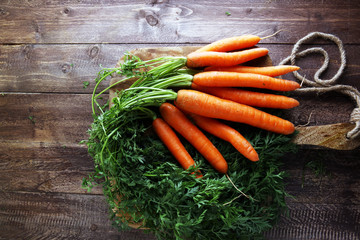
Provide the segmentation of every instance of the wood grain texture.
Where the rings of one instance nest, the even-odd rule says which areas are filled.
[[[265,234],[266,239],[271,240],[289,240],[287,239],[298,240],[304,239],[311,240],[325,239],[348,240],[354,240],[359,239],[360,235],[359,236],[360,210],[359,205],[327,204],[296,203],[288,202],[289,211],[288,216],[283,218],[275,228]]]
[[[10,93],[0,97],[0,112],[1,116],[0,135],[0,142],[14,142],[19,141],[23,143],[32,143],[36,142],[41,143],[56,143],[60,146],[72,146],[79,143],[82,140],[86,139],[87,135],[87,130],[92,121],[90,101],[90,96],[81,94],[12,94]]]
[[[68,171],[55,171],[29,170],[23,171],[15,170],[2,170],[0,177],[0,185],[1,183],[0,191],[4,192],[9,191],[16,191],[39,192],[44,192],[49,193],[53,192],[58,193],[67,193],[82,194],[86,193],[86,190],[81,188],[83,178],[88,177],[90,172]],[[96,188],[92,189],[91,194],[102,194],[102,190],[100,186]]]
[[[77,45],[67,44],[27,44],[23,45],[0,45],[0,85],[0,92],[59,93],[91,93],[97,73],[101,70],[101,67],[114,67],[124,52],[142,48],[173,47],[183,47],[185,44],[137,44],[133,45],[121,44],[81,44]],[[360,68],[357,59],[357,54],[360,50],[360,45],[346,45],[345,47],[348,64],[344,74],[338,82],[342,84],[352,85],[359,88]],[[295,62],[301,67],[300,73],[310,78],[314,75],[316,70],[320,68],[323,60],[321,56],[314,54]],[[275,66],[290,54],[292,49],[292,45],[262,44],[258,44],[269,49],[269,55]],[[330,79],[336,72],[340,65],[338,49],[334,44],[329,43],[329,45],[320,45],[328,51],[331,59],[329,69],[320,77],[323,79]],[[104,82],[99,88],[100,90],[108,86],[108,82]],[[291,73],[283,77],[295,80]],[[83,82],[89,81],[90,85],[86,88],[84,88]],[[316,44],[305,47],[321,46]]]
[[[80,172],[91,171],[93,167],[85,145],[69,143],[43,142],[28,142],[7,140],[1,139],[3,140],[0,144],[0,154],[1,158],[0,165],[0,170],[27,171],[32,171],[36,170],[41,171],[56,171],[61,172],[82,171]]]
[[[2,29],[0,36],[0,43],[143,43],[209,43],[221,37],[252,33],[263,37],[273,33],[280,29],[285,30],[270,42],[281,43],[294,43],[299,35],[319,30],[343,36],[343,40],[347,43],[356,43],[360,33],[359,20],[357,16],[360,6],[349,1],[342,1],[338,0],[319,4],[317,0],[307,1],[220,1],[198,1],[194,3],[190,1],[111,1],[56,1],[35,0],[22,3],[21,1],[1,2],[0,7],[1,11],[0,22]],[[229,17],[225,12],[231,12]]]
[[[0,235],[0,239],[13,239],[15,240],[30,239],[120,239],[149,240],[154,238],[140,230],[132,230],[119,232],[111,226],[108,216],[109,211],[106,202],[105,197],[100,195],[72,194],[50,193],[20,192],[3,192],[0,196],[0,224],[1,228]]]
[[[358,171],[360,164],[359,159],[360,149],[349,151],[341,151],[325,149],[320,150],[308,149],[302,149],[295,154],[291,154],[284,158],[284,167],[289,175],[286,180],[287,184],[286,188],[290,195],[294,196],[293,202],[324,204],[350,204],[358,205],[360,202],[359,198],[360,194],[359,176]]]
[[[359,149],[351,151],[319,150],[303,149],[294,155],[291,154],[284,158],[284,169],[289,175],[285,182],[287,183],[286,190],[294,197],[287,200],[288,214],[284,215],[276,227],[265,234],[266,239],[342,239],[359,239],[360,213],[359,200],[360,192],[359,177],[358,170],[360,166],[359,157]],[[322,173],[318,176],[310,163],[317,164],[316,170],[322,169]]]
[[[289,209],[288,215],[283,217],[275,228],[265,234],[267,239],[357,239],[359,230],[360,213],[359,202],[360,190],[357,171],[360,163],[356,161],[360,151],[344,152],[335,151],[303,150],[295,155],[289,155],[284,161],[284,168],[290,175],[287,179],[287,191],[295,198],[288,198],[287,202]],[[123,237],[125,239],[152,239],[150,235],[145,235],[141,232],[132,230],[118,233],[110,227],[107,217],[107,206],[102,195],[76,194],[69,194],[73,189],[74,185],[67,184],[62,190],[66,189],[68,193],[46,192],[42,189],[26,189],[31,191],[12,191],[8,189],[2,189],[0,199],[0,223],[4,231],[0,231],[0,239],[28,239],[60,237],[73,239],[97,239],[101,234],[108,239],[115,239]],[[304,167],[309,160],[326,161],[327,175],[322,177],[316,176],[313,171]],[[27,174],[27,184],[35,179],[36,173]],[[70,173],[68,181],[75,182]],[[16,234],[14,229],[21,230],[21,234]],[[56,182],[61,185],[61,180]]]
[[[91,161],[86,154],[84,147],[80,146],[78,142],[86,137],[86,130],[91,122],[90,94],[56,94],[52,93],[44,94],[21,94],[11,93],[0,97],[2,120],[0,139],[2,145],[0,180],[3,192],[24,192],[47,194],[85,194],[84,190],[80,188],[81,179],[91,170]],[[282,229],[287,230],[273,230],[273,239],[283,236],[283,239],[299,238],[312,235],[314,231],[320,231],[322,235],[331,239],[342,239],[338,236],[350,238],[355,234],[351,232],[345,232],[339,235],[342,229],[335,231],[321,225],[314,225],[308,217],[310,209],[306,214],[300,211],[302,203],[335,204],[344,205],[348,204],[349,199],[359,199],[358,178],[354,171],[358,169],[357,165],[352,165],[350,169],[343,166],[334,166],[337,172],[332,174],[337,178],[333,180],[324,178],[321,182],[323,186],[321,196],[317,185],[320,181],[308,172],[304,175],[306,180],[312,179],[305,184],[308,188],[305,192],[301,187],[301,172],[302,166],[292,164],[300,159],[312,158],[310,154],[301,156],[296,156],[286,170],[295,177],[288,187],[291,194],[295,195],[297,200],[289,202],[294,204],[295,213],[301,226],[296,228],[286,225],[286,219]],[[5,240],[17,227],[22,224],[27,226],[26,218],[19,218],[14,222],[6,222]],[[36,230],[33,225],[23,231],[37,237],[52,237],[49,232],[60,231],[54,227],[47,231]],[[73,220],[72,225],[61,230],[60,236],[72,238],[81,224]],[[334,121],[338,120],[341,115],[332,115],[334,105],[339,104],[335,98],[334,102],[325,99],[324,103],[329,104],[328,116]],[[346,157],[340,154],[334,155],[336,159],[349,162],[357,160],[358,152],[353,152]],[[44,214],[44,210],[41,208],[36,210],[41,214],[44,221],[50,221],[59,214]],[[138,237],[138,233],[131,232],[114,233],[115,236]],[[336,221],[342,215],[334,210],[329,216]],[[313,214],[321,214],[327,208],[313,208]],[[323,116],[312,123],[319,124],[325,120]],[[308,98],[308,106],[313,106],[315,100]],[[91,194],[101,194],[100,189],[96,190]],[[73,216],[73,210],[69,209],[68,216]],[[356,217],[350,224],[357,224]],[[57,205],[49,200],[48,205]],[[81,235],[75,235],[83,239],[87,238]],[[102,203],[101,207],[106,207],[106,203]],[[19,209],[23,209],[23,205],[19,204]],[[29,115],[33,117],[33,121],[29,119]],[[359,206],[354,201],[354,207]],[[23,237],[28,235],[20,235],[19,239]],[[348,170],[353,170],[351,175]],[[343,112],[344,118],[347,113]],[[352,213],[356,211],[351,208]]]
[[[0,63],[1,73],[0,88],[2,92],[15,92],[50,93],[54,92],[61,93],[90,93],[95,85],[94,81],[99,71],[104,67],[110,68],[115,66],[117,60],[125,51],[129,51],[132,48],[141,47],[141,45],[130,46],[126,45],[87,44],[75,45],[63,44],[65,45],[51,44],[47,45],[41,44],[24,44],[22,45],[0,45]],[[84,81],[88,81],[91,84],[86,88],[84,88]],[[101,89],[108,85],[108,81],[100,86]]]
[[[275,36],[261,41],[260,45],[269,48],[273,64],[277,64],[290,53],[294,43],[309,32],[318,31],[335,34],[345,43],[348,64],[340,83],[352,85],[360,89],[360,64],[358,58],[360,43],[360,6],[357,1],[345,0],[324,1],[306,0],[201,1],[139,0],[134,1],[94,0],[13,0],[0,2],[0,239],[120,239],[143,240],[156,238],[137,230],[119,232],[109,224],[107,204],[99,187],[89,194],[80,188],[81,179],[92,171],[93,164],[85,146],[77,144],[87,136],[86,131],[91,121],[90,94],[94,85],[93,81],[101,66],[113,68],[124,51],[146,47],[201,45],[226,37],[248,33],[264,36],[283,30]],[[295,197],[288,199],[289,215],[282,218],[278,226],[265,234],[266,239],[298,240],[302,239],[359,240],[360,225],[359,150],[345,151],[318,150],[301,148],[298,153],[284,158],[284,168],[289,174],[287,180],[287,191]],[[285,116],[296,124],[314,126],[348,121],[350,113],[354,105],[348,98],[337,94],[295,96],[301,103],[300,107],[286,112]],[[333,76],[339,65],[337,48],[327,41],[317,40],[308,46],[321,46],[326,48],[331,55],[330,68],[322,77],[327,79]],[[322,65],[322,56],[312,55],[297,61],[302,73],[309,77]],[[317,176],[310,164],[323,164],[325,175]],[[85,80],[91,82],[87,88],[82,87]],[[109,85],[107,81],[100,86],[99,90]],[[294,79],[290,73],[287,78]]]
[[[93,167],[92,161],[87,152],[86,146],[79,144],[80,140],[87,139],[86,131],[91,123],[90,95],[86,94],[7,94],[0,98],[0,111],[1,115],[0,136],[0,184],[2,190],[21,191],[83,193],[84,191],[80,186],[82,178],[87,176]],[[328,112],[323,111],[321,118],[311,118],[311,124],[319,125],[339,120],[341,111],[338,111],[338,115],[334,115],[332,109],[338,104],[337,99],[333,102],[327,100],[323,102],[328,104]],[[348,119],[346,110],[343,114],[343,119]],[[307,118],[299,118],[298,122],[307,121]],[[93,194],[102,193],[98,188]],[[315,102],[309,100],[308,105]],[[346,182],[343,178],[338,182]],[[34,117],[31,121],[28,116]],[[305,113],[305,109],[299,112]],[[342,110],[347,109],[342,106]]]

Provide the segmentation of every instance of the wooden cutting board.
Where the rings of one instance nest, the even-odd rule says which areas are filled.
[[[320,148],[329,148],[339,150],[351,150],[360,146],[360,138],[350,140],[346,138],[346,133],[352,129],[355,125],[351,123],[337,123],[335,124],[317,126],[297,126],[296,129],[299,132],[293,140],[297,144],[305,147]],[[186,56],[200,47],[197,46],[186,46],[182,47],[170,47],[144,48],[136,49],[129,52],[139,57],[143,60],[147,60],[163,56]],[[246,65],[261,66],[269,66],[273,64],[269,56],[267,56],[251,61]],[[118,85],[113,89],[110,90],[110,102],[116,95],[116,90],[121,90],[130,86],[132,82],[128,81]],[[113,76],[110,85],[120,80],[121,76]],[[117,66],[124,60],[120,59]]]

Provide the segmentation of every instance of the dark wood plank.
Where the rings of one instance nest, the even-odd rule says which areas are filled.
[[[91,158],[88,156],[86,146],[78,143],[87,138],[87,131],[92,121],[89,94],[7,94],[0,98],[0,110],[2,122],[0,129],[1,142],[0,153],[0,170],[2,174],[0,181],[6,190],[20,191],[39,191],[80,193],[84,191],[80,187],[81,180],[93,167]],[[338,107],[340,97],[331,100],[329,99],[318,104],[324,108],[320,111],[314,107],[299,110],[298,115],[290,114],[295,122],[302,124],[308,121],[308,117],[300,117],[311,111],[315,111],[310,123],[316,125],[327,124],[333,122],[346,121],[351,110],[351,103],[349,102],[347,107]],[[298,174],[302,170],[301,166],[295,165],[291,170]],[[332,111],[336,107],[340,108],[335,116]],[[313,98],[306,103],[308,107],[314,102]],[[348,181],[347,176],[341,176],[342,182]],[[70,181],[66,183],[67,177]],[[10,180],[8,185],[4,184]],[[329,187],[335,183],[331,182]],[[336,156],[341,159],[341,155]]]
[[[105,42],[116,43],[205,43],[217,40],[219,36],[223,37],[251,33],[264,37],[273,33],[280,29],[285,30],[270,42],[281,43],[294,43],[298,38],[306,33],[319,30],[340,35],[346,43],[358,43],[358,37],[360,32],[359,21],[359,5],[354,1],[342,1],[338,0],[320,4],[317,0],[309,1],[248,1],[198,1],[194,3],[190,1],[146,1],[123,1],[115,2],[110,0],[93,2],[89,1],[54,1],[35,0],[26,2],[15,1],[3,2],[0,6],[1,11],[0,22],[2,29],[0,36],[0,43],[101,43]],[[229,17],[225,12],[231,12]]]
[[[0,127],[0,140],[1,144],[0,151],[1,190],[6,191],[31,191],[81,193],[86,192],[81,187],[82,178],[87,176],[93,168],[93,163],[87,152],[86,145],[80,145],[79,142],[87,138],[87,131],[92,121],[89,95],[60,94],[56,95],[50,94],[7,94],[1,98],[1,113],[2,123]],[[95,189],[94,194],[101,194],[101,189]]]
[[[359,203],[360,187],[359,183],[360,179],[358,172],[360,165],[359,158],[360,150],[348,151],[318,150],[302,149],[295,155],[290,155],[284,158],[284,169],[290,176],[285,180],[287,192],[294,197],[287,199],[288,213],[282,217],[277,226],[265,234],[266,239],[334,239],[340,240],[347,239],[359,239],[360,211]],[[315,170],[308,167],[310,162],[317,164],[316,170],[321,170],[324,172],[320,175],[316,175]]]
[[[339,123],[345,123],[349,122],[351,112],[352,112],[355,106],[352,99],[346,96],[336,93],[329,93],[321,95],[317,95],[316,93],[310,93],[306,95],[293,95],[300,103],[298,107],[289,110],[283,111],[285,118],[291,121],[296,125],[312,126]],[[335,116],[334,111],[337,111]]]
[[[286,179],[287,187],[287,192],[294,197],[294,202],[300,202],[330,204],[359,204],[360,200],[356,197],[360,195],[360,179],[358,175],[358,171],[360,163],[357,161],[360,153],[360,149],[346,152],[342,151],[316,150],[301,149],[296,155],[288,157],[284,162],[284,169],[290,176]],[[29,160],[23,159],[10,158],[14,163],[1,166],[0,171],[0,191],[50,192],[83,194],[87,192],[81,188],[82,179],[87,176],[92,170],[93,163],[90,158],[84,163],[89,170],[85,171],[77,170],[68,171],[64,170],[57,170],[56,166],[56,161],[54,164],[50,161],[41,164],[44,166],[31,165],[34,162],[43,162],[42,158]],[[325,172],[324,176],[317,176],[312,168],[311,170],[307,165],[310,160],[317,164],[322,164]],[[93,188],[92,194],[102,194],[101,187]],[[71,161],[77,161],[76,154]],[[51,169],[51,165],[55,165],[55,169]],[[66,160],[65,162],[63,168],[66,168]],[[15,149],[9,149],[10,152]]]
[[[15,191],[37,192],[50,193],[65,193],[84,194],[88,191],[82,188],[82,184],[83,178],[88,177],[90,171],[85,172],[77,171],[70,171],[32,170],[32,169],[20,171],[21,170],[4,169],[0,169],[0,192]],[[91,194],[103,194],[101,186],[97,186],[92,189]],[[93,165],[92,161],[89,159],[88,165]]]
[[[288,199],[289,215],[283,217],[275,228],[264,234],[269,239],[357,239],[359,230],[360,212],[359,203],[356,197],[360,194],[359,179],[357,172],[359,163],[355,161],[359,152],[349,152],[345,153],[336,151],[328,152],[324,154],[318,151],[309,150],[288,158],[285,162],[285,170],[290,173],[290,177],[286,180],[288,184],[287,191],[295,197]],[[80,194],[46,193],[34,193],[38,190],[32,189],[32,193],[24,192],[9,192],[5,189],[2,200],[0,196],[0,211],[4,212],[0,216],[0,223],[4,222],[4,231],[0,237],[15,239],[26,238],[31,234],[35,237],[53,237],[61,229],[61,236],[66,238],[73,237],[80,239],[95,239],[98,235],[89,230],[95,229],[98,233],[120,235],[128,237],[134,233],[133,240],[142,233],[133,231],[116,233],[116,229],[111,229],[109,222],[101,220],[102,226],[98,228],[98,218],[106,219],[106,203],[98,200],[104,197]],[[304,182],[302,178],[302,170],[307,158],[314,159],[314,155],[320,155],[325,158],[327,170],[331,175],[320,178],[315,176],[309,170],[305,170]],[[19,234],[14,232],[14,228],[25,230]],[[69,173],[69,181],[74,182]],[[56,227],[53,222],[60,222]],[[300,159],[304,161],[294,162]],[[106,239],[112,239],[112,235]],[[63,211],[67,213],[65,217]],[[75,233],[80,235],[71,235]]]
[[[91,93],[95,84],[94,80],[102,67],[114,67],[125,51],[129,51],[138,48],[151,48],[171,46],[178,46],[180,45],[160,44],[162,45],[152,44],[129,45],[121,44],[82,44],[78,45],[64,44],[59,45],[55,44],[28,44],[24,45],[0,45],[0,65],[2,70],[0,73],[0,86],[1,92],[68,93]],[[360,77],[360,67],[357,54],[360,50],[360,45],[346,45],[345,48],[347,55],[347,69],[337,83],[350,85],[360,88],[360,83],[358,80]],[[313,76],[316,70],[320,68],[323,60],[321,56],[313,54],[296,62],[302,68],[299,72],[309,78]],[[292,45],[262,44],[258,44],[269,49],[269,53],[274,65],[278,64],[290,54],[292,49]],[[328,52],[331,59],[329,70],[324,73],[321,79],[330,79],[336,72],[340,65],[338,48],[334,45],[310,45],[310,47],[315,46],[323,46]],[[102,89],[108,86],[109,81],[105,81],[98,89]],[[85,89],[83,83],[88,80],[90,85]],[[294,80],[290,73],[284,77]]]
[[[2,192],[0,195],[0,224],[1,228],[0,235],[0,239],[100,239],[126,239],[143,240],[154,239],[153,236],[145,233],[141,230],[131,230],[120,232],[113,228],[108,217],[109,210],[104,196],[98,195],[74,194],[45,193],[23,192]]]
[[[87,138],[87,132],[92,121],[91,110],[91,100],[89,94],[19,94],[11,93],[0,97],[0,116],[2,120],[0,127],[0,142],[9,145],[16,142],[23,143],[25,147],[40,147],[44,144],[50,143],[57,147],[76,147],[79,142]],[[297,110],[292,110],[284,111],[288,116],[296,125],[306,123],[310,120],[311,125],[320,125],[341,122],[347,122],[350,114],[354,105],[346,97],[329,95],[322,98],[313,96],[299,100],[305,105]],[[336,114],[333,114],[335,109],[337,109]],[[22,148],[19,144],[16,148]],[[312,112],[313,116],[309,117]]]
[[[37,142],[25,142],[20,140],[14,141],[5,141],[2,139],[0,146],[0,154],[1,158],[0,165],[0,170],[27,171],[37,170],[42,171],[72,172],[77,171],[84,172],[93,170],[93,166],[90,162],[90,157],[88,154],[86,145],[67,143],[59,144],[61,143]],[[85,138],[85,133],[83,133]]]
[[[17,191],[40,192],[83,193],[87,192],[81,186],[83,178],[88,176],[93,170],[94,166],[92,159],[88,154],[86,146],[77,144],[60,145],[59,143],[33,142],[9,141],[11,142],[1,142],[0,147],[0,191]],[[101,186],[93,188],[91,194],[102,194]]]
[[[303,203],[296,203],[288,202],[289,211],[288,216],[281,219],[277,226],[265,234],[266,239],[271,240],[299,240],[303,239],[312,240],[324,239],[339,240],[350,240],[359,239],[360,225],[360,208],[358,204],[332,204],[310,203],[309,202]]]
[[[97,73],[101,70],[101,66],[106,67],[114,67],[118,60],[128,48],[135,48],[140,46],[90,44],[88,45],[32,45],[27,44],[23,45],[4,45],[0,46],[0,51],[1,79],[0,81],[1,91],[8,92],[56,92],[79,93],[91,93],[95,84],[94,80],[97,76]],[[91,84],[86,88],[84,88],[84,81],[88,81]],[[100,87],[100,89],[108,86],[109,82],[105,82]]]
[[[0,129],[0,142],[9,142],[32,143],[55,143],[59,146],[73,146],[77,144],[82,140],[87,139],[87,131],[92,121],[90,101],[90,95],[78,94],[6,94],[0,97],[0,111],[2,122]]]
[[[357,173],[360,166],[359,158],[360,154],[360,149],[349,151],[340,151],[325,149],[319,150],[305,149],[301,149],[294,155],[290,155],[284,158],[284,169],[290,175],[286,179],[287,185],[286,189],[290,195],[294,196],[294,202],[301,203],[326,204],[353,204],[358,205],[360,202],[359,195],[360,197],[360,175]],[[317,175],[316,171],[320,172]]]

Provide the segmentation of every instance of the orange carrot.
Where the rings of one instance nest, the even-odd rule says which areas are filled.
[[[296,89],[300,87],[300,86],[297,82],[288,80],[280,79],[258,74],[250,73],[223,72],[219,71],[210,71],[208,72],[201,72],[194,75],[193,82],[194,83],[201,86],[216,87],[248,87],[268,89],[278,91],[291,91]]]
[[[250,91],[236,88],[224,87],[210,87],[200,86],[196,84],[192,83],[191,87],[192,89],[207,93],[218,97],[236,102],[247,105],[257,107],[269,108],[288,109],[295,107],[299,105],[298,101],[292,98],[281,95],[270,94]]]
[[[300,69],[298,66],[286,65],[281,65],[277,66],[258,67],[250,66],[241,66],[223,67],[219,67],[213,66],[205,68],[204,71],[220,71],[231,72],[248,73],[252,73],[264,75],[272,77],[283,75],[284,75],[291,72],[296,71]]]
[[[268,54],[268,49],[264,48],[254,48],[235,52],[216,52],[212,51],[200,52],[194,52],[190,53],[187,57],[187,66],[191,68],[195,68],[209,66],[233,66],[255,59],[264,56]]]
[[[204,157],[218,172],[222,173],[226,173],[228,169],[227,163],[221,154],[205,135],[201,131],[177,108],[173,105],[169,103],[163,103],[160,107],[160,112],[164,120],[197,149]]]
[[[231,143],[239,152],[247,158],[252,161],[258,161],[259,159],[258,154],[252,146],[238,131],[223,123],[215,119],[209,118],[194,114],[190,114],[190,116],[194,121],[196,125],[215,136],[220,138]]]
[[[282,134],[292,134],[295,130],[294,125],[288,121],[256,109],[252,107],[214,96],[194,90],[179,90],[175,102],[176,106],[182,110],[200,115],[206,117],[222,119],[232,121],[239,122],[251,125],[255,127]]]
[[[161,140],[180,164],[185,170],[192,166],[196,165],[195,164],[194,160],[192,158],[185,148],[176,134],[171,128],[164,120],[160,118],[156,118],[153,122],[152,125],[154,130]],[[197,178],[202,177],[201,173],[197,173]]]
[[[202,47],[195,51],[198,52],[211,51],[222,52],[226,52],[236,50],[253,47],[254,46],[260,41],[260,37],[253,35],[241,35],[243,36],[239,36],[231,37],[219,40],[207,45]]]

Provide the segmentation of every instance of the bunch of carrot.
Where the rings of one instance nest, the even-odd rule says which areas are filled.
[[[226,174],[229,168],[226,161],[218,150],[202,132],[200,128],[230,143],[242,154],[251,161],[258,161],[259,157],[252,145],[236,130],[225,124],[221,120],[233,121],[243,123],[280,134],[292,134],[295,129],[291,122],[257,109],[254,107],[288,109],[298,106],[299,102],[292,98],[281,95],[272,94],[240,89],[241,87],[267,89],[277,91],[291,91],[301,87],[297,82],[274,77],[300,69],[295,66],[282,66],[254,67],[239,65],[268,54],[268,49],[254,46],[262,39],[257,36],[250,35],[221,39],[190,53],[187,57],[186,67],[191,68],[202,68],[200,72],[196,73],[192,77],[186,76],[190,81],[190,89],[182,89],[178,91],[173,104],[166,102],[160,105],[161,118],[155,118],[152,126],[159,137],[185,170],[196,164],[177,136],[173,129],[191,143],[218,172]],[[196,176],[202,177],[199,171]]]

